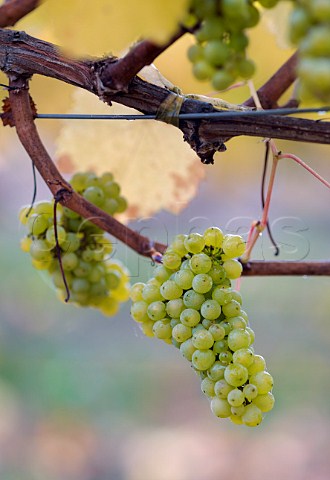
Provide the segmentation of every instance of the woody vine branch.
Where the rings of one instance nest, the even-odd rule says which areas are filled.
[[[45,148],[38,134],[34,121],[34,115],[31,109],[28,87],[30,77],[36,73],[83,88],[95,94],[110,105],[114,101],[134,108],[146,114],[155,114],[170,92],[165,88],[161,88],[144,81],[136,75],[140,69],[149,64],[163,51],[184,33],[181,29],[165,46],[158,46],[146,40],[141,42],[132,48],[125,57],[118,59],[110,57],[93,61],[83,61],[65,57],[56,46],[32,37],[23,32],[5,30],[0,28],[0,69],[6,73],[10,81],[10,89],[9,93],[13,119],[19,139],[54,196],[60,203],[93,222],[140,254],[152,258],[156,251],[164,252],[166,246],[151,240],[130,229],[87,201],[73,190],[60,174]],[[244,119],[208,121],[181,121],[179,127],[182,131],[185,139],[197,153],[205,163],[212,163],[214,152],[225,149],[224,142],[233,136],[242,135],[262,136],[320,143],[330,143],[330,131],[329,124],[302,119],[270,116],[262,119]],[[243,275],[330,275],[330,262],[262,262],[254,261],[243,265]],[[296,55],[293,55],[258,92],[263,108],[275,108],[281,96],[295,79],[295,69]],[[14,24],[17,20],[36,7],[39,2],[31,0],[9,0],[0,6],[0,26],[3,27]],[[187,99],[182,106],[181,113],[191,113],[210,112],[214,110],[212,106],[205,102]],[[244,104],[253,105],[252,99],[248,99]]]
[[[63,205],[71,209],[83,217],[87,218],[105,231],[111,234],[141,255],[152,258],[157,251],[161,253],[165,251],[166,245],[156,243],[144,236],[122,224],[86,200],[80,195],[73,191],[70,185],[60,174],[41,141],[34,122],[28,89],[28,78],[10,76],[10,100],[13,118],[19,139],[55,198]],[[253,261],[243,265],[243,275],[301,275],[305,274],[312,275],[330,275],[330,262],[263,262]]]

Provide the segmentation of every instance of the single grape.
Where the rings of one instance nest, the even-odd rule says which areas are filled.
[[[155,268],[154,273],[154,277],[158,282],[162,283],[167,280],[168,280],[172,273],[172,271],[164,266],[165,265],[157,265]]]
[[[212,266],[212,261],[210,257],[207,254],[203,253],[198,253],[200,254],[195,254],[191,257],[190,262],[190,267],[193,272],[197,275],[198,274],[207,274],[210,270]]]
[[[188,339],[181,343],[180,346],[180,351],[184,358],[191,362],[192,360],[192,356],[196,349],[193,344],[192,342],[192,338],[188,338]]]
[[[236,279],[240,277],[243,269],[241,263],[235,259],[228,259],[223,263],[223,267],[225,271],[227,278],[232,279]]]
[[[163,264],[166,268],[171,270],[175,270],[179,268],[181,264],[181,259],[180,255],[174,252],[168,252],[170,253],[165,253],[163,256]]]
[[[218,361],[217,361],[207,370],[207,374],[209,378],[215,382],[224,378],[224,371],[226,367],[223,365]]]
[[[233,300],[232,300],[224,305],[223,304],[222,310],[225,316],[230,318],[231,317],[235,317],[240,315],[240,311],[241,311],[240,305],[237,301]]]
[[[143,289],[145,286],[145,284],[141,282],[136,282],[131,288],[130,293],[130,297],[133,302],[137,302],[138,301],[143,300],[142,293]]]
[[[245,397],[243,391],[237,388],[235,388],[228,393],[227,400],[230,405],[234,407],[238,407],[242,405],[245,399]]]
[[[251,375],[255,374],[259,372],[263,372],[266,368],[266,363],[264,359],[261,355],[254,355],[253,363],[248,367],[249,375]]]
[[[244,393],[246,399],[250,402],[257,397],[258,393],[256,386],[250,383],[246,385],[245,385],[243,389],[243,393]]]
[[[234,351],[233,358],[233,363],[237,363],[242,365],[248,368],[250,366],[251,366],[254,360],[254,355],[252,350],[248,348],[241,348]]]
[[[75,276],[80,277],[86,277],[91,273],[92,267],[91,263],[90,262],[86,262],[82,260],[80,260],[75,268],[73,272],[74,272]]]
[[[182,234],[179,234],[175,236],[171,244],[171,248],[172,248],[174,252],[178,253],[181,256],[179,257],[184,257],[187,253],[187,251],[184,245],[184,242],[187,236]]]
[[[33,258],[34,259],[39,261],[46,262],[52,259],[53,255],[51,248],[50,248],[48,243],[44,240],[40,239],[36,239],[34,240],[33,240],[30,246],[30,254]]]
[[[124,197],[120,196],[115,199],[117,203],[117,208],[115,212],[116,213],[122,213],[126,211],[128,207],[128,203],[126,199]]]
[[[104,192],[107,197],[114,198],[118,198],[120,194],[120,187],[118,183],[114,181],[109,181],[105,183],[104,183],[102,187]]]
[[[210,79],[213,75],[214,73],[214,69],[206,60],[202,59],[196,62],[193,66],[193,72],[196,78],[201,81]]]
[[[221,312],[221,308],[217,301],[209,299],[204,302],[201,306],[201,313],[204,318],[210,320],[215,320],[220,316]]]
[[[230,416],[231,414],[231,409],[229,404],[227,400],[216,397],[214,397],[211,401],[211,409],[214,415],[221,418],[226,418]]]
[[[70,271],[74,270],[77,266],[79,261],[78,257],[75,253],[71,252],[73,253],[67,253],[63,255],[62,255],[61,259],[63,268],[65,271]]]
[[[248,378],[248,370],[243,366],[239,364],[229,364],[226,368],[224,373],[224,377],[228,384],[233,385],[231,386],[237,387],[241,386],[245,384]]]
[[[167,280],[161,285],[160,290],[160,294],[167,300],[171,300],[176,299],[181,297],[183,292],[183,289],[176,284],[174,280]]]
[[[119,204],[117,200],[113,198],[106,198],[103,203],[101,201],[100,205],[102,206],[102,210],[103,210],[110,215],[114,215],[119,209]],[[121,211],[123,211],[127,208],[123,208],[125,209]]]
[[[187,53],[187,55],[190,61],[194,63],[203,60],[204,56],[204,50],[202,46],[197,44],[198,45],[191,45],[188,50]]]
[[[246,322],[243,317],[239,316],[235,317],[229,317],[228,319],[228,323],[230,326],[232,330],[237,329],[241,329],[245,330],[245,329],[247,326]]]
[[[252,401],[252,403],[258,407],[263,413],[270,411],[274,407],[275,401],[274,397],[271,392],[269,392],[261,395],[257,395]]]
[[[100,206],[104,203],[105,197],[103,190],[99,187],[95,186],[90,186],[86,188],[83,193],[83,197],[90,202],[98,206]]]
[[[204,57],[207,62],[216,67],[223,66],[230,55],[230,51],[227,45],[223,41],[219,40],[210,40],[206,45],[204,51]]]
[[[217,324],[213,324],[209,327],[209,331],[213,337],[214,340],[216,341],[221,340],[225,337],[226,333],[224,328],[221,325]]]
[[[194,276],[193,272],[189,269],[184,269],[176,272],[174,276],[174,280],[176,284],[184,290],[188,290],[192,288],[193,281],[195,276]],[[202,293],[204,292],[199,292]]]
[[[220,91],[226,89],[234,82],[235,78],[233,75],[225,70],[220,69],[215,72],[212,77],[212,84],[215,89]]]
[[[209,331],[205,329],[203,330],[201,329],[193,334],[192,341],[193,345],[196,349],[200,349],[205,350],[210,348],[213,346],[214,340],[212,335]]]
[[[197,310],[199,310],[202,304],[205,300],[205,299],[204,295],[198,293],[193,290],[189,290],[184,293],[183,297],[183,301],[184,305],[188,308],[193,308]]]
[[[179,323],[173,327],[172,334],[173,338],[178,342],[181,343],[185,341],[192,336],[192,332],[190,327],[187,326],[180,323]]]
[[[201,316],[198,310],[191,308],[186,308],[181,312],[180,316],[180,320],[182,324],[190,327],[194,327],[200,323]]]
[[[192,287],[194,291],[198,293],[203,294],[211,290],[211,289],[213,285],[212,279],[209,275],[201,273],[202,274],[198,274],[193,278],[192,283]]]
[[[142,322],[146,320],[148,320],[149,316],[147,315],[148,303],[142,300],[140,301],[136,301],[136,302],[132,304],[130,313],[134,320],[138,322]]]
[[[255,405],[254,404],[250,404],[245,407],[245,408],[244,414],[242,416],[242,420],[245,425],[253,427],[258,425],[261,423],[262,419],[262,413],[260,409]]]
[[[203,236],[205,244],[205,246],[210,247],[214,249],[219,249],[222,247],[223,237],[224,237],[223,233],[220,228],[214,227],[210,227],[204,231]]]
[[[204,371],[209,369],[213,364],[215,361],[215,356],[212,350],[202,350],[198,349],[193,353],[192,358],[192,365],[198,370]]]
[[[205,242],[203,236],[197,233],[191,233],[186,237],[184,241],[184,245],[187,251],[194,254],[197,254],[201,252],[205,246]],[[208,273],[206,272],[195,272],[198,273]]]
[[[219,362],[223,364],[224,365],[228,365],[232,363],[232,359],[233,357],[231,352],[227,350],[223,350],[225,351],[220,351],[218,358],[219,358]],[[219,343],[217,342],[216,342],[217,344]]]
[[[156,285],[147,284],[143,289],[142,294],[143,299],[148,303],[152,303],[154,301],[163,300],[164,298],[160,292],[160,288]]]
[[[155,336],[156,337],[160,339],[170,339],[172,334],[172,329],[170,324],[169,321],[165,321],[165,319],[161,319],[163,320],[157,320],[154,324],[152,329]]]
[[[231,331],[230,331],[228,335],[228,347],[234,352],[241,349],[249,347],[250,343],[250,338],[249,333],[242,329],[235,329]]]
[[[215,300],[222,306],[228,303],[230,303],[233,298],[232,295],[231,289],[225,288],[220,285],[218,285],[213,289],[212,294],[212,298]]]
[[[225,379],[221,379],[217,381],[214,386],[214,391],[216,396],[222,399],[227,399],[229,392],[233,390],[233,387],[227,383]]]
[[[169,317],[174,318],[179,318],[185,307],[182,298],[177,298],[179,299],[174,299],[167,302],[166,305],[166,312]]]
[[[56,245],[55,230],[54,226],[52,225],[47,229],[46,234],[46,239],[48,243],[52,248]],[[65,243],[67,236],[66,230],[61,226],[57,224],[57,237],[59,245],[61,246]]]
[[[238,235],[225,235],[222,247],[224,252],[229,258],[233,258],[241,256],[244,253],[245,249],[245,244],[242,237]]]
[[[35,213],[35,214],[30,215],[27,222],[27,227],[29,231],[33,236],[37,236],[45,232],[47,229],[49,225],[48,221],[49,217],[47,215],[43,214],[39,214]]]
[[[271,375],[267,372],[266,371],[262,371],[254,374],[250,376],[249,381],[256,386],[257,389],[259,394],[266,394],[272,390],[273,386],[273,379]]]
[[[214,264],[208,272],[208,274],[212,279],[213,284],[216,285],[222,284],[226,277],[226,273],[222,265],[220,265]]]
[[[87,279],[81,278],[74,278],[72,282],[72,290],[77,293],[86,292],[90,289],[90,284]]]
[[[166,308],[165,304],[161,301],[156,301],[149,304],[147,309],[147,313],[150,319],[154,321],[157,321],[163,319],[166,315]]]
[[[214,389],[214,381],[213,381],[207,377],[206,377],[202,380],[201,385],[201,389],[204,394],[209,397],[214,397],[215,394]]]

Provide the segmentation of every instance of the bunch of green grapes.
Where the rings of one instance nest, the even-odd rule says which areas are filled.
[[[274,404],[274,398],[271,392],[273,385],[273,379],[267,371],[264,358],[254,352],[252,345],[254,341],[254,333],[249,325],[248,316],[242,308],[242,299],[240,293],[231,288],[231,280],[241,277],[242,265],[236,258],[244,253],[245,245],[240,235],[224,235],[219,228],[211,227],[202,234],[178,235],[167,249],[160,264],[154,269],[154,277],[145,284],[141,282],[134,284],[131,290],[132,307],[131,315],[147,336],[153,336],[177,347],[202,379],[201,384],[202,391],[210,398],[212,412],[218,417],[224,418],[229,417],[234,423],[256,426],[262,421],[263,413],[271,410]]]
[[[275,6],[279,0],[235,0],[191,0],[188,24],[195,25],[195,36],[197,43],[189,48],[188,57],[193,64],[193,73],[198,80],[210,80],[214,88],[218,90],[226,89],[239,77],[246,79],[251,77],[256,69],[253,62],[247,58],[246,51],[249,42],[246,30],[257,25],[260,19],[260,14],[256,4],[269,8]]]
[[[291,40],[299,49],[299,53],[298,74],[301,81],[303,91],[309,96],[325,102],[330,102],[330,0],[295,0],[293,3],[294,7],[289,22],[290,36]]]
[[[114,315],[118,310],[120,302],[128,301],[129,296],[129,274],[126,268],[118,261],[111,258],[113,248],[110,240],[106,237],[105,233],[91,222],[82,218],[78,214],[67,208],[57,204],[57,234],[61,260],[66,282],[70,292],[70,302],[79,306],[89,306],[97,308],[105,315]],[[30,253],[33,265],[36,269],[48,271],[60,298],[64,300],[67,295],[63,276],[60,266],[56,244],[54,222],[54,201],[42,201],[35,204],[32,209],[23,206],[19,215],[20,220],[27,228],[28,232],[21,242],[21,247],[23,251]],[[112,174],[106,173],[99,177],[92,173],[77,173],[72,177],[71,182],[72,187],[85,198],[110,214],[124,211],[126,207],[126,201],[120,194],[120,187],[113,179]]]

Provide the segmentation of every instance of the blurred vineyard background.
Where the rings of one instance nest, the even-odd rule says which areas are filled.
[[[162,480],[261,479],[324,480],[329,479],[330,403],[330,278],[320,278],[243,278],[241,289],[245,306],[256,334],[255,350],[264,356],[275,381],[276,406],[260,427],[252,430],[212,416],[207,399],[201,393],[199,380],[177,351],[157,340],[145,338],[129,316],[129,304],[124,305],[115,319],[102,317],[97,311],[80,309],[60,303],[45,277],[31,267],[29,257],[18,249],[23,232],[16,215],[20,206],[29,202],[32,195],[31,165],[12,130],[0,128],[0,230],[0,480]],[[175,234],[192,230],[203,231],[208,225],[217,225],[229,232],[246,233],[250,221],[260,215],[260,181],[264,149],[260,139],[237,138],[228,143],[228,152],[217,155],[215,165],[205,167],[206,174],[194,199],[178,216],[162,211],[150,218],[130,222],[131,227],[165,243]],[[280,165],[270,213],[274,236],[281,245],[281,258],[289,260],[327,259],[330,252],[329,191],[296,165],[283,161]],[[194,80],[184,55],[189,39],[182,39],[158,59],[157,64],[164,75],[186,92],[209,93],[209,87]],[[258,71],[255,81],[257,88],[289,56],[290,50],[280,50],[263,23],[252,36],[251,56],[257,61]],[[40,112],[66,112],[70,106],[71,87],[39,77],[32,81],[32,92]],[[297,154],[329,180],[329,147],[279,142],[279,149]],[[118,244],[115,248],[117,256],[126,262],[132,273],[132,282],[147,280],[152,268],[151,263]],[[61,122],[39,120],[38,126],[48,148],[52,154]],[[52,35],[38,25],[37,12],[16,26],[53,42]],[[265,233],[256,249],[254,258],[273,259],[273,250]],[[249,95],[245,87],[221,96],[237,104]],[[48,191],[38,179],[38,199],[49,198]],[[140,160],[130,157],[128,163]],[[159,145],[155,141],[155,157]]]

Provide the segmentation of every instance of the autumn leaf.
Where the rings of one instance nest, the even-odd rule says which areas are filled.
[[[204,175],[204,168],[197,156],[183,140],[181,131],[172,126],[158,121],[148,120],[135,121],[119,120],[64,120],[58,139],[56,155],[57,163],[62,172],[71,173],[78,171],[94,171],[99,174],[108,171],[112,172],[122,188],[122,193],[128,199],[129,207],[122,220],[149,216],[162,209],[175,213],[180,212],[195,195],[199,184]],[[79,89],[74,93],[72,113],[117,114],[140,113],[115,103],[111,108],[89,93]]]

